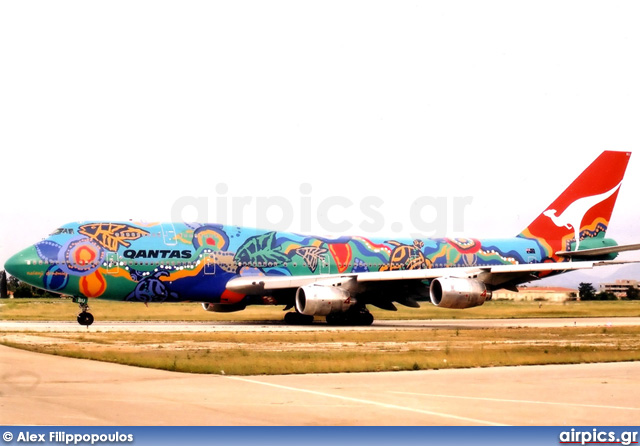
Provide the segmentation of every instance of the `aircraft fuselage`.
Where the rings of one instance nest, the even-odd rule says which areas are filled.
[[[222,225],[177,223],[149,224],[125,222],[84,222],[68,224],[58,229],[46,239],[16,254],[6,265],[11,274],[15,272],[33,286],[64,294],[92,298],[149,302],[188,301],[236,304],[246,297],[225,289],[227,281],[239,276],[304,276],[442,268],[539,263],[553,259],[536,241],[521,238],[503,239],[402,239],[347,236],[332,239],[314,236]]]

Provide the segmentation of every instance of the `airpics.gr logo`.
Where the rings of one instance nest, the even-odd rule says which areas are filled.
[[[379,196],[366,196],[357,201],[352,200],[349,196],[336,195],[323,197],[312,195],[312,186],[308,183],[300,184],[298,196],[245,196],[234,196],[229,194],[229,185],[220,182],[215,189],[216,197],[198,196],[183,196],[176,199],[171,208],[171,221],[213,221],[217,223],[262,228],[270,228],[280,231],[289,231],[293,226],[306,233],[319,229],[326,233],[336,234],[355,231],[365,234],[377,233],[388,230],[394,233],[407,233],[414,238],[421,238],[427,235],[435,237],[443,237],[449,232],[463,232],[466,208],[472,204],[473,197],[417,196],[409,203],[404,217],[396,215],[399,221],[389,222],[385,217],[388,213],[384,211],[385,201]]]
[[[590,444],[618,444],[626,446],[638,443],[637,438],[638,431],[625,431],[618,434],[613,431],[601,431],[595,428],[590,431],[580,431],[573,428],[569,431],[561,432],[559,436],[559,444],[579,444],[583,445]]]

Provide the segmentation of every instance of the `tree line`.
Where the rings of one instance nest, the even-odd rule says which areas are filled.
[[[6,277],[6,293],[11,292],[15,298],[30,298],[53,297],[60,297],[60,294],[52,293],[27,284],[14,277],[7,274]],[[0,271],[0,275],[4,277],[6,271]],[[2,296],[4,297],[5,293],[3,291]],[[5,286],[3,282],[2,286]]]
[[[581,282],[579,285],[579,296],[581,301],[608,300],[620,300],[614,293],[605,291],[597,292],[593,285],[590,283]],[[626,288],[625,295],[622,299],[633,300],[640,300],[640,289],[632,286]]]

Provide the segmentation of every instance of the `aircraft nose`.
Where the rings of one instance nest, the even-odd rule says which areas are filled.
[[[5,263],[4,267],[7,272],[11,275],[18,278],[19,272],[19,266],[22,262],[21,263],[22,257],[22,251],[14,255],[8,259]]]
[[[5,263],[5,268],[6,272],[24,282],[28,283],[32,282],[29,272],[34,270],[34,266],[38,265],[39,258],[33,246],[19,252],[8,259]]]

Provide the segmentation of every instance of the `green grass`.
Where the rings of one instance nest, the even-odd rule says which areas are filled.
[[[569,302],[565,303],[537,302],[525,302],[496,301],[486,303],[482,306],[464,310],[453,310],[438,308],[427,302],[422,303],[420,309],[408,308],[398,305],[398,311],[394,312],[369,307],[376,319],[394,319],[398,320],[415,319],[456,319],[558,317],[601,317],[640,316],[640,301]],[[140,303],[91,300],[91,311],[98,321],[280,321],[283,317],[283,306],[252,306],[243,311],[234,313],[214,313],[204,311],[199,303],[151,303],[148,307]],[[0,301],[0,320],[36,320],[74,321],[78,311],[78,306],[67,299],[8,299]]]
[[[435,329],[390,331],[308,332],[231,333],[227,332],[195,333],[30,333],[28,340],[0,332],[0,343],[7,345],[45,353],[175,371],[198,373],[244,375],[411,370],[541,364],[557,364],[640,360],[640,327],[617,327],[595,328],[568,327],[548,329],[517,328],[479,329],[458,330],[452,329]]]

